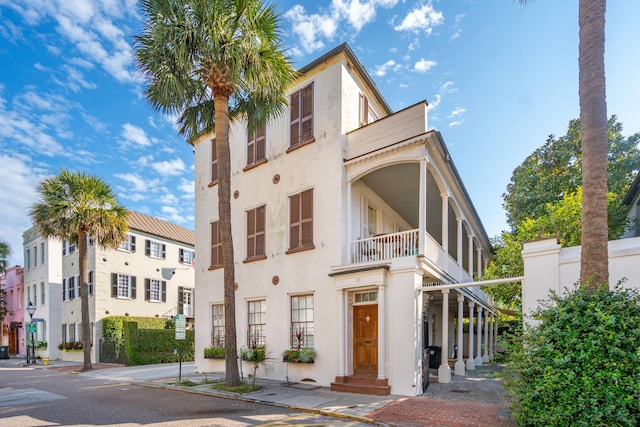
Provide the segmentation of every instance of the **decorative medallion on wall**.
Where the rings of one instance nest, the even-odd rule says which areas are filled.
[[[234,199],[238,199],[239,195],[239,191],[237,190],[235,191],[234,191],[233,195]]]
[[[273,176],[273,180],[272,180],[274,184],[278,184],[280,180],[280,176],[281,175],[277,174]]]
[[[235,290],[237,291],[239,287],[238,283],[236,283],[238,282],[234,283],[234,290]]]
[[[276,276],[273,276],[272,280],[272,284],[274,285],[278,285],[279,283],[279,276],[275,275]]]

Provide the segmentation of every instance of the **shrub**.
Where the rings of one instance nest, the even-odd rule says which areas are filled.
[[[509,360],[505,370],[505,387],[510,391],[515,417],[520,425],[538,426],[543,425],[591,426],[598,425],[635,426],[640,425],[640,330],[640,301],[637,291],[624,290],[618,287],[613,291],[597,289],[589,293],[583,286],[572,292],[565,291],[561,296],[554,294],[533,316],[539,323],[535,326],[526,327],[521,340],[509,351]]]
[[[204,357],[207,358],[224,358],[225,356],[225,348],[223,347],[208,347],[204,348]]]

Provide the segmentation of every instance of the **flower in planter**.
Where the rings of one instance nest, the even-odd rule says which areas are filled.
[[[317,353],[314,348],[302,348],[298,350],[289,349],[282,352],[283,362],[302,363],[314,363]]]

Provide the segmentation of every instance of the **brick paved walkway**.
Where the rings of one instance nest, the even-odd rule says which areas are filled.
[[[480,367],[475,371],[468,371],[466,376],[458,377],[452,375],[452,381],[448,384],[441,384],[437,382],[437,378],[432,374],[431,383],[423,396],[405,398],[388,405],[367,416],[377,421],[404,427],[432,426],[449,427],[512,427],[517,425],[511,416],[500,376],[503,367],[494,364]]]

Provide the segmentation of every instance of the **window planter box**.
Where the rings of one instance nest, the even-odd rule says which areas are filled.
[[[224,359],[225,357],[225,350],[224,348],[212,347],[206,347],[204,350],[204,358],[207,359]]]
[[[305,348],[298,350],[286,350],[282,352],[283,362],[288,363],[315,363],[316,351],[312,348]]]

